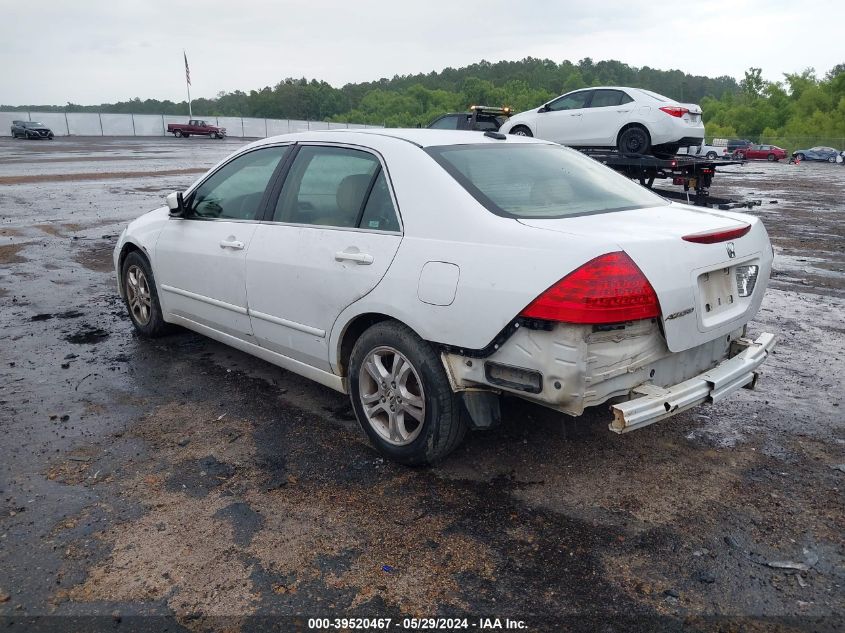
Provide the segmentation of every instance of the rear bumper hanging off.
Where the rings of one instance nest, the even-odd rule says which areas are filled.
[[[634,389],[631,393],[642,395],[631,400],[611,406],[615,417],[608,427],[614,432],[623,433],[642,427],[674,415],[704,402],[718,402],[741,387],[753,389],[757,378],[756,370],[764,361],[775,345],[776,337],[770,333],[763,333],[754,341],[740,339],[734,342],[744,349],[711,369],[683,382],[666,388],[645,384]]]

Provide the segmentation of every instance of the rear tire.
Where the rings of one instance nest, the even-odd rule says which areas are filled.
[[[184,135],[183,134],[181,130],[177,130],[173,133],[176,138],[180,138]]]
[[[138,333],[145,337],[154,338],[167,334],[170,330],[170,326],[164,320],[154,278],[151,267],[146,258],[137,251],[133,251],[126,256],[121,268],[121,281],[125,303],[132,323]]]
[[[518,125],[511,129],[510,134],[512,135],[529,137],[533,137],[533,134],[529,128],[523,125]]]
[[[394,321],[383,321],[366,330],[355,343],[349,362],[349,393],[355,415],[372,444],[389,459],[408,465],[433,464],[450,453],[460,444],[467,430],[461,401],[452,389],[440,359],[434,348],[406,326]]]
[[[829,163],[834,163],[836,162],[836,158],[835,157],[832,157],[828,158],[828,160]]]
[[[627,129],[620,133],[617,143],[618,151],[623,154],[630,154],[639,155],[647,153],[650,147],[650,139],[647,131],[643,127],[635,126]]]
[[[712,160],[716,159],[717,155],[716,153],[711,151],[706,154],[706,157],[708,160]]]

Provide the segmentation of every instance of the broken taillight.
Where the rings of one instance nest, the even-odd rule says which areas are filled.
[[[528,305],[519,315],[525,317],[571,323],[596,324],[618,323],[655,317],[659,315],[659,305],[657,296],[651,284],[634,262],[625,252],[619,251],[605,254],[595,258],[574,271],[549,288]]]

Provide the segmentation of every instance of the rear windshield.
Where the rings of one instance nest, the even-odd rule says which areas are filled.
[[[489,144],[440,146],[427,148],[427,152],[488,210],[498,215],[517,218],[558,218],[664,205],[669,204],[664,199],[579,152],[558,145],[521,143],[507,144]]]

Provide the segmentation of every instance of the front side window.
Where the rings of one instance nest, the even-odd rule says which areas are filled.
[[[204,181],[192,194],[190,203],[191,217],[203,219],[229,219],[248,220],[255,219],[262,197],[274,172],[290,146],[278,146],[252,151],[238,157],[226,164]]]
[[[358,228],[377,230],[399,230],[398,221],[380,163],[375,156],[367,152],[348,148],[321,146],[303,146],[294,159],[278,200],[273,218],[277,222],[335,227]]]
[[[560,111],[584,108],[588,100],[591,91],[580,91],[582,92],[571,93],[563,96],[547,104],[547,108],[552,111]]]
[[[425,150],[472,195],[490,211],[498,215],[516,218],[555,218],[667,205],[664,199],[578,152],[557,145],[535,144],[504,144],[460,145],[432,147]]]

